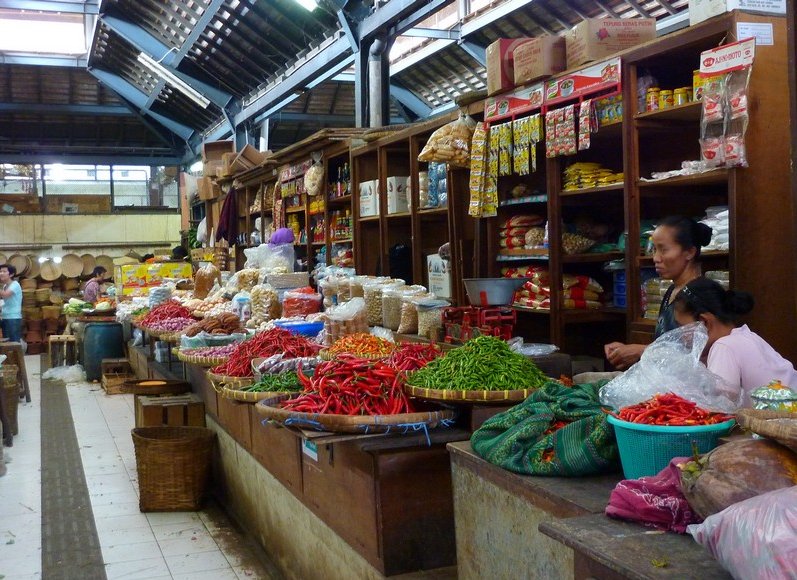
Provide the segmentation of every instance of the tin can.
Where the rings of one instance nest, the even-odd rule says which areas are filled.
[[[659,94],[659,98],[658,103],[659,109],[664,109],[673,107],[674,101],[673,90],[661,90]]]
[[[700,76],[700,70],[693,70],[693,100],[697,101],[702,99],[702,93],[703,87],[705,83],[704,79]]]
[[[673,105],[675,106],[684,105],[688,103],[688,96],[685,88],[679,88],[674,91],[673,96]]]
[[[659,109],[659,103],[660,89],[656,87],[652,87],[647,90],[646,97],[646,111],[655,111]]]

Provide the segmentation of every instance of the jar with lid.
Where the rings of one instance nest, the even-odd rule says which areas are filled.
[[[661,90],[659,94],[659,99],[658,101],[659,109],[665,109],[673,107],[674,100],[673,91],[671,90]]]
[[[646,97],[646,112],[655,111],[659,109],[659,101],[660,89],[657,87],[651,87],[647,90]]]
[[[687,92],[685,88],[679,88],[674,90],[673,97],[673,106],[679,106],[687,104],[689,101]]]

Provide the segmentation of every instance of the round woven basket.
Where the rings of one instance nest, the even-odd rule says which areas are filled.
[[[87,253],[80,256],[83,265],[81,274],[84,276],[88,276],[92,274],[93,270],[95,267],[96,263],[95,259],[93,255]]]
[[[248,386],[254,383],[254,377],[240,377],[221,375],[213,373],[209,370],[205,372],[212,383],[217,392],[224,386],[231,388],[239,388],[243,386]]]
[[[254,404],[262,400],[273,398],[277,396],[294,396],[298,393],[282,392],[254,392],[244,391],[237,389],[230,388],[226,386],[221,386],[221,388],[217,391],[222,397],[236,401]]]
[[[21,254],[12,254],[8,259],[8,263],[16,268],[17,276],[26,276],[29,270],[31,265],[31,261],[29,257],[25,255]]]
[[[23,291],[30,290],[36,290],[38,285],[37,281],[33,278],[25,278],[20,280],[20,285]]]
[[[73,254],[67,254],[62,257],[61,267],[63,275],[69,278],[76,278],[82,275],[83,269],[83,262],[80,256]]]
[[[742,409],[737,412],[737,422],[741,427],[759,435],[772,439],[785,446],[797,452],[797,414],[784,411],[778,411],[747,409]]]
[[[132,434],[136,459],[140,497],[139,504],[141,512],[158,511],[195,511],[200,508],[209,483],[215,436],[212,430],[202,427],[143,427],[133,429]]]
[[[287,426],[292,426],[320,431],[365,434],[369,433],[404,432],[412,432],[420,428],[434,428],[441,424],[445,425],[454,418],[454,412],[450,410],[440,410],[390,415],[366,416],[358,416],[326,414],[301,413],[282,409],[279,405],[299,394],[289,394],[279,395],[262,400],[256,404],[255,408],[261,416]]]
[[[96,266],[103,266],[106,270],[105,279],[112,279],[114,275],[114,264],[113,260],[110,256],[104,255],[100,255],[95,257]]]
[[[493,404],[500,404],[508,402],[520,402],[526,399],[536,389],[496,390],[478,390],[474,391],[449,389],[443,390],[431,389],[409,385],[405,385],[404,389],[407,394],[427,400],[436,401],[469,403],[473,402]]]
[[[48,281],[54,281],[61,277],[62,273],[61,266],[53,261],[49,260],[41,264],[39,275],[43,280]]]
[[[206,367],[214,367],[225,363],[230,357],[208,357],[186,354],[180,349],[177,348],[172,350],[180,361]]]
[[[40,265],[38,261],[38,256],[31,254],[28,255],[29,261],[29,266],[26,272],[26,277],[34,278],[39,275],[40,271]]]

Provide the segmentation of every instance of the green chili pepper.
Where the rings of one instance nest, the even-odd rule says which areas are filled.
[[[302,386],[299,380],[297,373],[293,371],[289,371],[278,374],[264,374],[260,381],[249,386],[240,389],[240,390],[250,392],[298,392],[302,390]]]
[[[423,368],[410,374],[407,381],[411,385],[419,387],[442,390],[509,390],[539,388],[549,380],[533,361],[522,355],[512,352],[506,342],[494,337],[480,336],[430,362]]]

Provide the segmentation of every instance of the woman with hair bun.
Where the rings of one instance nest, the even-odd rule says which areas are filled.
[[[671,216],[661,220],[651,236],[654,249],[653,260],[658,276],[673,282],[663,297],[653,338],[657,338],[664,333],[677,328],[678,324],[675,319],[672,303],[684,286],[702,275],[700,264],[701,248],[708,245],[711,241],[712,231],[710,227],[687,217]],[[614,342],[607,344],[604,348],[607,359],[617,369],[624,370],[639,361],[646,345]]]
[[[704,322],[708,332],[708,354],[706,366],[714,373],[722,377],[729,386],[742,393],[742,406],[751,406],[750,393],[776,379],[786,386],[797,387],[797,372],[791,362],[781,356],[761,337],[749,329],[747,325],[737,326],[739,317],[750,312],[755,304],[750,293],[724,289],[718,282],[700,277],[685,286],[674,301],[676,319],[681,325],[697,321]]]

